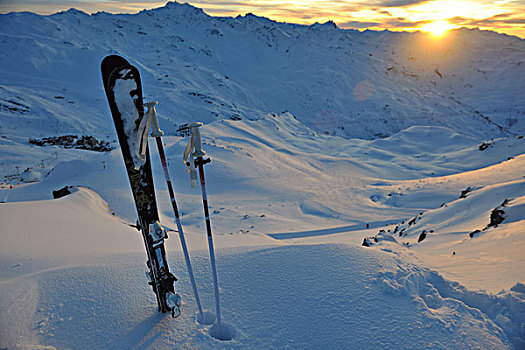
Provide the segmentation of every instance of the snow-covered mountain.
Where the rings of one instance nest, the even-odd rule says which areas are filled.
[[[147,96],[159,100],[167,131],[174,132],[178,124],[197,119],[207,122],[224,118],[257,119],[268,113],[291,112],[301,121],[319,132],[366,139],[389,136],[412,125],[435,125],[448,127],[467,135],[489,138],[518,134],[524,131],[525,41],[516,37],[464,29],[451,32],[445,40],[434,40],[423,34],[340,30],[333,22],[305,26],[276,22],[252,15],[234,18],[211,17],[192,5],[170,2],[164,7],[131,15],[100,13],[89,15],[74,9],[49,16],[22,13],[2,14],[0,70],[2,76],[0,132],[5,135],[17,134],[10,119],[22,119],[28,124],[23,134],[48,136],[49,131],[56,133],[91,133],[108,137],[111,133],[99,75],[99,63],[105,54],[118,53],[128,58],[141,69]]]
[[[0,348],[67,348],[238,349],[289,348],[522,349],[525,345],[525,180],[522,173],[525,165],[525,40],[495,33],[461,29],[438,41],[421,34],[341,30],[332,22],[307,26],[276,22],[252,15],[229,18],[211,17],[191,5],[170,2],[166,6],[132,15],[86,14],[74,9],[46,17],[26,12],[0,15],[0,343]],[[115,52],[124,56],[140,69],[145,96],[159,101],[158,109],[168,161],[203,303],[207,309],[214,309],[200,192],[191,188],[181,157],[187,142],[177,131],[181,124],[201,120],[204,148],[212,159],[206,169],[225,322],[235,335],[233,341],[221,342],[210,336],[210,328],[196,322],[196,309],[176,234],[167,241],[168,259],[183,299],[182,314],[177,320],[157,314],[155,298],[143,275],[145,255],[141,236],[132,226],[136,215],[100,76],[100,59]],[[155,146],[150,148],[161,221],[168,229],[176,229]],[[72,185],[72,194],[53,201],[51,192]]]

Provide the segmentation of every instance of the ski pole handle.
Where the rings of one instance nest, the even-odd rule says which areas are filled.
[[[199,157],[203,157],[206,153],[202,150],[202,143],[199,128],[204,124],[200,122],[195,122],[188,125],[191,129],[192,135],[192,141],[193,145],[192,145],[194,149],[193,156],[197,158]]]
[[[151,136],[156,138],[164,135],[164,131],[160,130],[158,118],[155,107],[158,103],[157,101],[151,101],[153,102],[148,102],[143,104],[148,108],[147,114],[148,112],[148,119],[151,120],[151,124],[152,130]]]

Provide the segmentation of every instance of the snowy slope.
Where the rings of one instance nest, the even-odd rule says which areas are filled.
[[[228,349],[297,348],[522,349],[525,345],[525,222],[524,80],[524,41],[515,37],[463,29],[451,33],[445,41],[433,42],[421,34],[344,31],[330,23],[305,26],[275,22],[251,15],[234,18],[214,18],[187,4],[169,3],[164,7],[134,15],[88,14],[73,10],[49,16],[21,13],[0,15],[0,223],[0,348],[74,348]],[[222,343],[209,335],[210,327],[196,323],[196,308],[176,232],[169,232],[168,260],[179,281],[176,286],[183,299],[183,314],[176,320],[157,314],[154,296],[145,280],[145,253],[139,232],[130,226],[137,219],[119,148],[104,153],[55,145],[41,148],[28,140],[67,134],[95,136],[100,141],[116,140],[100,80],[99,61],[108,53],[121,53],[140,68],[145,95],[160,101],[158,109],[165,147],[200,291],[206,309],[214,310],[200,191],[191,188],[181,157],[188,140],[176,133],[182,123],[201,119],[204,148],[213,161],[206,168],[211,216],[216,247],[224,320],[234,332],[234,340]],[[155,145],[150,144],[161,222],[172,231],[175,227]],[[51,191],[73,185],[73,194],[53,201]],[[493,211],[502,210],[503,221],[491,226]]]
[[[439,208],[424,212],[394,227],[390,231],[381,233],[377,237],[381,242],[386,234],[388,241],[394,240],[398,245],[405,245],[425,262],[441,271],[446,271],[445,275],[456,280],[461,280],[463,284],[472,288],[482,288],[496,293],[504,288],[509,288],[517,282],[525,280],[525,275],[521,268],[525,263],[521,236],[524,228],[525,212],[522,204],[525,194],[525,182],[521,179],[485,186],[477,189],[466,198],[458,199]],[[491,224],[494,210],[500,208],[505,213],[503,222],[497,225]]]
[[[174,321],[156,314],[154,296],[143,279],[144,259],[138,232],[126,225],[134,220],[133,207],[118,149],[108,154],[55,148],[62,158],[82,152],[78,160],[61,162],[42,182],[0,191],[7,202],[1,205],[2,235],[2,318],[12,324],[2,336],[2,346],[40,344],[63,348],[127,348],[136,346],[150,348],[280,348],[285,347],[320,348],[329,340],[330,347],[382,348],[388,345],[407,348],[519,348],[523,345],[524,296],[522,217],[524,143],[518,138],[499,139],[482,152],[477,141],[446,129],[415,127],[381,141],[352,140],[317,134],[288,114],[268,117],[255,121],[219,121],[203,127],[204,146],[213,160],[207,169],[213,225],[218,253],[219,273],[225,320],[234,330],[236,339],[226,344],[209,337],[209,327],[196,324],[196,310],[176,235],[168,239],[169,261],[179,279],[178,288],[185,301],[182,317]],[[187,139],[166,136],[165,143],[185,229],[206,308],[214,308],[199,192],[191,189],[180,158]],[[384,239],[372,247],[361,247],[363,237],[376,233],[381,225],[422,216],[399,241]],[[489,212],[510,196],[517,199],[510,202],[509,220],[496,229],[469,240],[469,231],[487,226]],[[50,197],[51,191],[66,185],[85,185],[101,194],[123,223],[113,215],[93,191],[83,188],[59,200],[36,200]],[[157,183],[162,223],[174,229],[165,184]],[[160,166],[152,146],[155,179],[162,179]],[[422,243],[414,243],[422,229],[435,231]],[[64,244],[63,250],[53,252],[44,248],[52,242]],[[78,252],[79,243],[87,251],[74,259],[63,251]],[[31,305],[23,314],[14,312],[25,302]],[[474,188],[465,199],[456,199],[468,187]],[[94,332],[71,338],[80,329],[90,329]],[[74,227],[68,240],[61,239],[69,226]],[[30,290],[26,298],[20,299],[19,290]],[[66,213],[65,229],[58,217]],[[117,296],[113,299],[106,291],[107,287]],[[432,141],[428,132],[439,136]]]
[[[442,348],[511,348],[516,332],[513,327],[521,316],[517,307],[524,292],[522,284],[499,296],[469,292],[459,285],[445,280],[437,274],[391,255],[368,250],[353,244],[328,244],[298,245],[221,250],[219,263],[225,320],[235,330],[235,339],[224,344],[208,336],[209,327],[196,324],[196,309],[191,300],[189,282],[181,264],[182,256],[177,249],[168,257],[180,279],[179,290],[186,298],[183,315],[175,320],[156,313],[154,296],[148,289],[143,276],[143,254],[125,252],[140,247],[140,241],[127,247],[112,243],[113,238],[132,234],[130,227],[114,230],[115,221],[97,196],[87,189],[80,190],[50,205],[44,201],[27,203],[25,207],[27,218],[33,218],[43,211],[65,212],[79,206],[83,207],[82,220],[94,221],[103,231],[93,231],[93,224],[76,226],[52,261],[39,253],[19,257],[11,253],[28,253],[28,248],[10,250],[13,240],[29,244],[44,243],[54,238],[57,223],[52,215],[37,220],[44,228],[38,231],[43,237],[22,237],[9,233],[23,230],[28,225],[18,221],[20,203],[2,204],[2,221],[9,230],[2,237],[2,287],[0,314],[4,326],[0,334],[1,346],[9,348],[73,348],[77,349],[134,347],[164,349],[226,348],[231,349],[283,348],[287,347],[308,349],[353,347],[367,349],[391,347],[413,349],[433,347]],[[211,306],[212,298],[206,251],[192,251],[205,304]],[[97,253],[106,254],[106,248],[115,249],[111,255],[89,257],[94,251],[78,253],[77,246],[86,237],[92,238],[92,244],[101,248]],[[63,256],[64,251],[77,254],[76,258]],[[176,244],[171,237],[168,243],[172,250]],[[110,241],[104,241],[104,235],[111,235]]]

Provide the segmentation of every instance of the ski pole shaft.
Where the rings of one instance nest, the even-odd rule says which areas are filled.
[[[207,195],[206,191],[205,182],[204,170],[203,165],[205,162],[201,156],[196,159],[198,166],[203,202],[204,214],[205,216],[207,233],[210,259],[212,270],[214,286],[214,290],[216,305],[216,314],[217,324],[220,330],[221,328],[221,321],[220,308],[219,293],[217,272],[215,258],[213,242],[211,226],[208,203]]]
[[[202,320],[204,318],[203,312],[194,276],[186,242],[184,235],[179,213],[171,180],[168,169],[167,162],[164,150],[162,143],[161,136],[155,138],[164,173],[173,210],[177,227],[179,232],[179,236],[185,259],[196,302],[198,307],[199,314]]]
[[[159,155],[163,169],[164,176],[166,181],[174,215],[185,260],[192,287],[201,320],[204,316],[196,284],[185,238],[176,201],[171,179],[169,173],[167,162],[161,137],[163,133],[160,129],[158,119],[155,108],[156,102],[147,103],[149,118],[151,118],[152,134],[155,138]]]

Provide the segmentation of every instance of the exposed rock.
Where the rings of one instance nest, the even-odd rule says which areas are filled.
[[[67,196],[67,195],[71,194],[71,191],[69,190],[69,186],[66,186],[58,190],[55,190],[51,193],[53,194],[53,198],[56,199]]]

